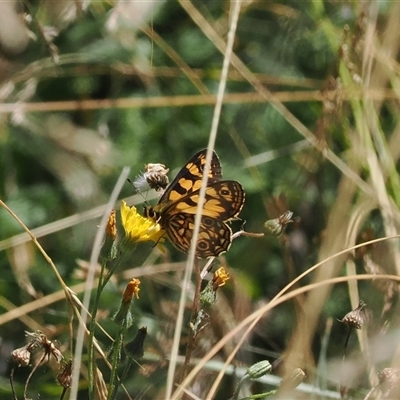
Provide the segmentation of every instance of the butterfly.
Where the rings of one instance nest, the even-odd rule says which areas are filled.
[[[159,200],[158,204],[153,207],[146,207],[144,212],[146,216],[158,222],[165,231],[170,241],[181,251],[188,252],[192,240],[195,222],[195,217],[206,160],[207,149],[203,149],[192,156],[167,188]],[[222,171],[218,156],[213,151],[210,168],[208,174],[208,179],[203,206],[200,227],[196,249],[196,257],[200,258],[215,257],[228,250],[231,244],[232,229],[225,222],[236,219],[244,204],[246,194],[239,182],[232,180],[222,180]]]

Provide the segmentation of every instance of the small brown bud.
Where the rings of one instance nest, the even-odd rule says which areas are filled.
[[[212,281],[212,286],[214,291],[215,291],[220,287],[224,286],[227,280],[231,279],[230,278],[229,274],[226,271],[224,267],[219,267],[214,273],[214,275]]]
[[[133,278],[127,285],[123,294],[123,302],[126,303],[130,303],[132,300],[133,296],[136,296],[137,299],[139,299],[139,294],[140,290],[139,286],[141,282],[140,281],[139,279]]]
[[[109,216],[109,217],[106,228],[106,235],[112,239],[114,241],[117,235],[116,216],[116,211],[114,210],[112,210]]]
[[[123,294],[121,302],[118,310],[112,319],[116,324],[124,326],[126,330],[132,325],[133,321],[133,317],[130,309],[134,296],[139,299],[139,295],[140,287],[139,289],[140,281],[141,280],[133,278],[127,285]]]

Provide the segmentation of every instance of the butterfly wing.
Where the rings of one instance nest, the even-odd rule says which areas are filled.
[[[243,206],[245,199],[245,193],[241,185],[236,181],[225,180],[227,181],[223,181],[215,182],[207,186],[205,194],[205,198],[203,206],[202,215],[224,221],[230,220],[239,214]],[[173,203],[168,207],[168,214],[170,215],[175,213],[196,214],[198,201],[199,201],[199,189],[182,197],[179,202]]]
[[[216,257],[230,248],[232,231],[224,222],[214,218],[206,216],[202,216],[200,224],[200,228],[196,248],[196,257],[201,258],[205,258],[213,256]],[[189,251],[190,245],[192,240],[195,220],[195,214],[177,213],[170,217],[166,230],[170,241],[180,250],[186,253]]]
[[[179,172],[162,196],[156,206],[147,211],[148,215],[158,221],[166,232],[170,240],[176,247],[184,252],[188,252],[193,235],[195,216],[199,199],[199,194],[205,167],[207,150],[205,149],[195,154]],[[225,222],[237,216],[243,207],[245,196],[242,186],[237,181],[222,181],[222,173],[218,156],[213,151],[203,207],[198,240],[196,247],[196,256],[200,258],[215,256],[227,251],[231,243],[232,230]]]
[[[158,205],[165,205],[179,200],[183,197],[188,195],[200,189],[203,175],[206,163],[206,157],[207,149],[202,149],[190,158],[186,164],[179,172],[163,194],[159,201]],[[219,159],[216,153],[213,150],[210,168],[208,174],[208,184],[222,180],[222,171]]]

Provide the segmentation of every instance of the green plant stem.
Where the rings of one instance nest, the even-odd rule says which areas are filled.
[[[250,377],[246,374],[246,375],[242,377],[238,383],[235,391],[232,397],[232,400],[238,400],[238,398],[241,386],[246,382],[249,381]]]
[[[277,390],[271,390],[273,391],[262,393],[256,394],[251,396],[239,399],[240,400],[249,400],[264,399],[277,393]]]
[[[89,327],[89,335],[88,362],[89,366],[88,370],[89,390],[89,399],[94,399],[94,395],[95,379],[94,380],[95,371],[94,344],[96,317],[99,305],[101,293],[108,282],[119,263],[121,258],[119,258],[113,262],[111,261],[112,266],[106,276],[104,276],[106,267],[108,263],[107,261],[102,263],[101,268],[98,287],[97,286],[96,294],[93,305],[91,311],[91,317]]]
[[[109,390],[107,400],[111,400],[115,399],[117,392],[118,381],[117,370],[118,366],[121,356],[121,352],[126,329],[125,327],[121,327],[118,333],[114,346],[112,365],[112,368],[110,378]]]
[[[89,327],[89,335],[88,358],[88,362],[89,366],[88,370],[89,390],[89,399],[94,399],[94,387],[95,383],[94,376],[95,372],[94,351],[94,334],[96,322],[96,318],[100,297],[102,290],[103,285],[102,284],[102,279],[104,272],[105,266],[106,265],[102,264],[101,269],[98,287],[97,288],[96,295],[93,306],[91,312],[91,317]]]

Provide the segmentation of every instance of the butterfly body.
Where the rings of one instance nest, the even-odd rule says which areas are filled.
[[[145,214],[157,221],[166,232],[172,243],[180,250],[188,253],[193,235],[196,214],[200,196],[200,191],[206,160],[206,148],[195,154],[180,171],[161,197],[157,205],[145,209]],[[208,174],[208,179],[202,211],[199,234],[196,249],[196,257],[205,258],[218,255],[228,250],[231,243],[232,232],[226,222],[237,217],[243,206],[245,198],[244,190],[238,182],[231,180],[222,180],[222,172],[218,157],[213,151],[211,164]]]

